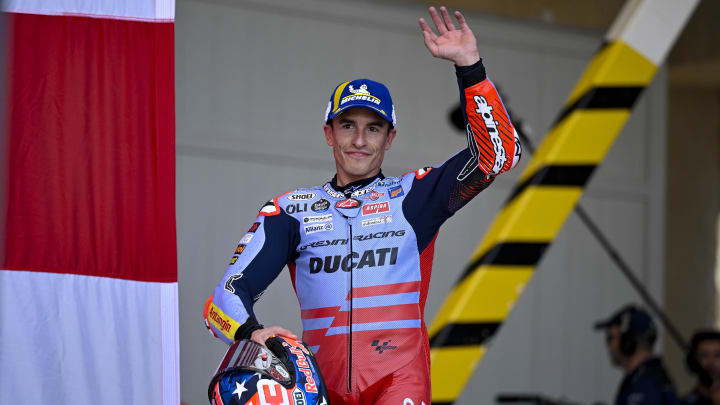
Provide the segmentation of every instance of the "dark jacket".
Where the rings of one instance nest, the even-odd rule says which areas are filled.
[[[652,358],[640,364],[640,365],[623,379],[615,400],[615,405],[680,405],[681,403],[678,398],[673,384],[659,358]]]

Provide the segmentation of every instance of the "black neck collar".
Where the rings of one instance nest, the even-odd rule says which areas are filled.
[[[384,179],[385,177],[381,170],[377,175],[368,178],[362,179],[349,183],[344,186],[338,186],[337,181],[337,175],[334,176],[330,182],[330,184],[333,189],[342,193],[347,197],[348,197],[355,191],[363,188],[367,186],[377,179]]]

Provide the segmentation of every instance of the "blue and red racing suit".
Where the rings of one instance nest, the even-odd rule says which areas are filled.
[[[300,305],[304,339],[315,353],[332,399],[348,402],[385,402],[378,399],[391,385],[405,381],[416,388],[401,389],[393,403],[403,403],[403,396],[415,404],[430,403],[429,343],[423,314],[431,272],[435,239],[441,225],[472,198],[490,184],[496,175],[514,168],[520,157],[520,143],[496,89],[486,76],[482,62],[472,66],[456,68],[467,129],[468,147],[438,166],[425,168],[397,177],[378,176],[338,187],[334,179],[324,185],[298,189],[275,198],[262,207],[256,221],[240,242],[227,271],[205,308],[206,321],[214,335],[229,343],[237,339],[249,338],[251,332],[261,327],[253,314],[253,304],[287,264]],[[372,398],[361,396],[372,391]],[[414,397],[408,393],[419,389]]]

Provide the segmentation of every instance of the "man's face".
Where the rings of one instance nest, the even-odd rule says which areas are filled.
[[[326,137],[327,144],[332,147],[338,175],[338,182],[342,185],[358,180],[374,176],[379,172],[384,156],[384,151],[389,150],[396,133],[395,129],[390,130],[390,123],[368,108],[355,107],[349,109],[333,119],[330,125],[324,125],[323,129]]]
[[[720,341],[716,340],[706,340],[700,342],[697,347],[696,354],[698,362],[703,369],[707,371],[714,380],[720,380]]]
[[[612,326],[607,329],[606,336],[606,340],[608,351],[612,364],[616,366],[621,366],[622,354],[620,350],[620,341],[621,331],[619,326]]]

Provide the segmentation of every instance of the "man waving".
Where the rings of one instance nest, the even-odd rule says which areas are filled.
[[[385,177],[381,170],[384,155],[395,139],[397,120],[389,90],[379,82],[363,78],[341,83],[330,94],[323,130],[338,170],[331,180],[320,186],[297,189],[272,199],[262,207],[255,223],[241,240],[226,273],[205,307],[206,322],[213,334],[227,342],[248,338],[260,343],[277,334],[295,336],[280,326],[265,327],[254,317],[253,304],[287,264],[300,305],[303,324],[303,339],[314,350],[333,403],[366,404],[430,404],[430,374],[428,334],[423,320],[432,264],[435,239],[441,225],[467,202],[491,184],[495,176],[517,166],[521,147],[508,115],[480,59],[474,35],[459,12],[455,12],[456,26],[446,8],[429,8],[436,33],[423,18],[419,22],[425,44],[432,56],[454,62],[467,131],[468,146],[438,166],[422,168],[398,177]]]

